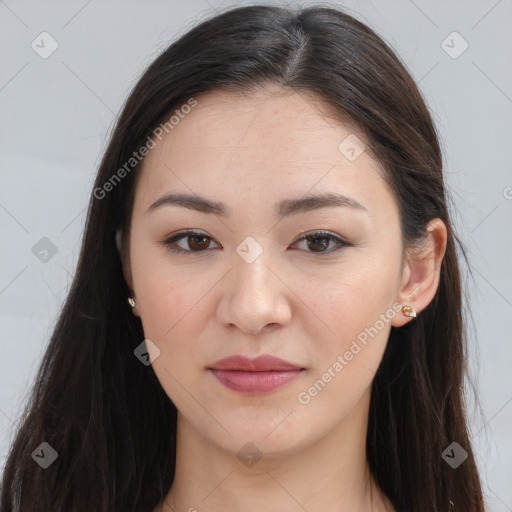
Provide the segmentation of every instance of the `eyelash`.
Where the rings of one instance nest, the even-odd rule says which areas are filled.
[[[172,245],[181,240],[192,236],[203,237],[213,241],[213,239],[204,233],[190,230],[188,230],[174,235],[163,242],[167,249],[175,253],[182,254],[188,254],[199,255],[207,251],[207,249],[200,251],[192,251],[183,249]],[[327,255],[336,252],[344,247],[354,246],[355,244],[350,243],[340,237],[325,231],[315,231],[304,236],[297,240],[294,244],[305,240],[317,238],[326,238],[337,243],[339,245],[331,250],[321,252],[305,251],[310,253],[321,256]]]

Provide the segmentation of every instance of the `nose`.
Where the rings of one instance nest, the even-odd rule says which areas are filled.
[[[257,335],[265,329],[277,328],[290,322],[292,311],[290,302],[292,293],[286,285],[286,278],[280,275],[279,269],[269,261],[264,253],[251,263],[240,260],[229,274],[218,309],[218,317],[222,324],[231,328],[234,326],[246,333]]]

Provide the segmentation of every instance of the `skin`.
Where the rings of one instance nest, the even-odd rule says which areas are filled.
[[[176,478],[168,495],[156,510],[247,511],[390,511],[394,508],[375,486],[366,461],[365,450],[371,383],[386,346],[391,326],[399,327],[414,319],[392,309],[393,304],[410,304],[419,315],[436,294],[446,243],[446,227],[438,218],[430,222],[424,251],[412,251],[402,245],[397,201],[383,179],[383,170],[367,149],[352,162],[337,148],[348,135],[358,132],[338,120],[328,105],[314,95],[269,87],[245,95],[217,91],[196,97],[199,104],[148,153],[137,185],[129,237],[129,252],[124,260],[125,277],[137,303],[132,312],[141,318],[145,336],[161,351],[150,350],[153,368],[162,386],[178,409]],[[220,359],[237,353],[249,356],[271,354],[306,368],[296,379],[283,388],[261,395],[246,395],[226,388],[205,368]],[[339,192],[359,201],[368,211],[330,206],[279,219],[274,216],[274,205],[282,200],[323,192]],[[388,320],[368,342],[307,404],[299,403],[298,394],[308,390],[350,347],[359,334],[387,314]],[[166,204],[147,213],[148,207],[167,192],[195,194],[227,205],[233,214],[225,218]],[[299,238],[323,229],[357,244],[326,254],[338,245],[331,241],[322,256],[321,244]],[[173,234],[188,228],[202,232],[208,239],[183,238],[174,245],[191,252],[176,255],[163,243]],[[256,239],[262,250],[261,255],[249,264],[235,250],[248,235]],[[238,459],[237,452],[250,441],[262,456],[251,468]]]

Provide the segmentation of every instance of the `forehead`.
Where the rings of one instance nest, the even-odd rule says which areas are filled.
[[[135,201],[147,205],[164,193],[174,191],[210,197],[215,200],[235,204],[238,198],[243,206],[246,199],[255,198],[262,204],[268,199],[273,204],[284,198],[304,196],[307,192],[338,192],[356,198],[370,210],[395,201],[383,178],[384,171],[366,147],[356,158],[345,150],[356,141],[355,151],[361,152],[356,142],[364,139],[355,127],[341,121],[332,108],[318,97],[310,93],[271,88],[243,94],[216,90],[196,97],[197,104],[186,114],[182,114],[179,120],[145,157]]]
[[[165,137],[162,146],[166,146],[166,154],[170,155],[189,150],[187,157],[193,157],[193,149],[198,148],[217,157],[239,155],[243,157],[253,156],[259,160],[258,155],[273,156],[272,161],[288,161],[307,164],[314,162],[332,162],[340,160],[339,144],[347,135],[356,134],[357,128],[342,123],[332,108],[324,101],[308,92],[300,92],[269,86],[263,90],[259,89],[242,93],[219,90],[196,97],[197,105],[174,126]]]

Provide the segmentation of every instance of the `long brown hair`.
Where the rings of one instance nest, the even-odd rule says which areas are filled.
[[[126,169],[126,163],[170,113],[199,94],[221,88],[242,91],[267,83],[315,93],[335,108],[341,120],[353,121],[365,136],[365,142],[385,169],[386,179],[398,200],[404,246],[418,244],[425,235],[428,221],[438,216],[448,228],[448,239],[437,292],[429,306],[412,322],[391,331],[384,357],[373,381],[367,437],[367,458],[375,480],[399,512],[451,511],[480,512],[484,510],[481,486],[466,423],[463,389],[466,367],[466,337],[456,243],[465,252],[452,228],[442,170],[442,157],[436,129],[420,92],[398,56],[369,27],[340,10],[328,7],[286,8],[259,5],[232,9],[203,21],[164,50],[141,76],[124,105],[100,164],[90,201],[83,241],[74,280],[50,340],[6,462],[1,491],[0,511],[149,512],[166,496],[174,479],[177,410],[159,383],[151,366],[142,365],[132,352],[145,339],[140,320],[133,316],[126,302],[128,292],[115,242],[117,229],[128,233],[138,165]],[[55,462],[45,470],[33,461],[32,452],[45,441],[59,454]],[[441,455],[454,440],[467,452],[467,459],[454,470]]]

